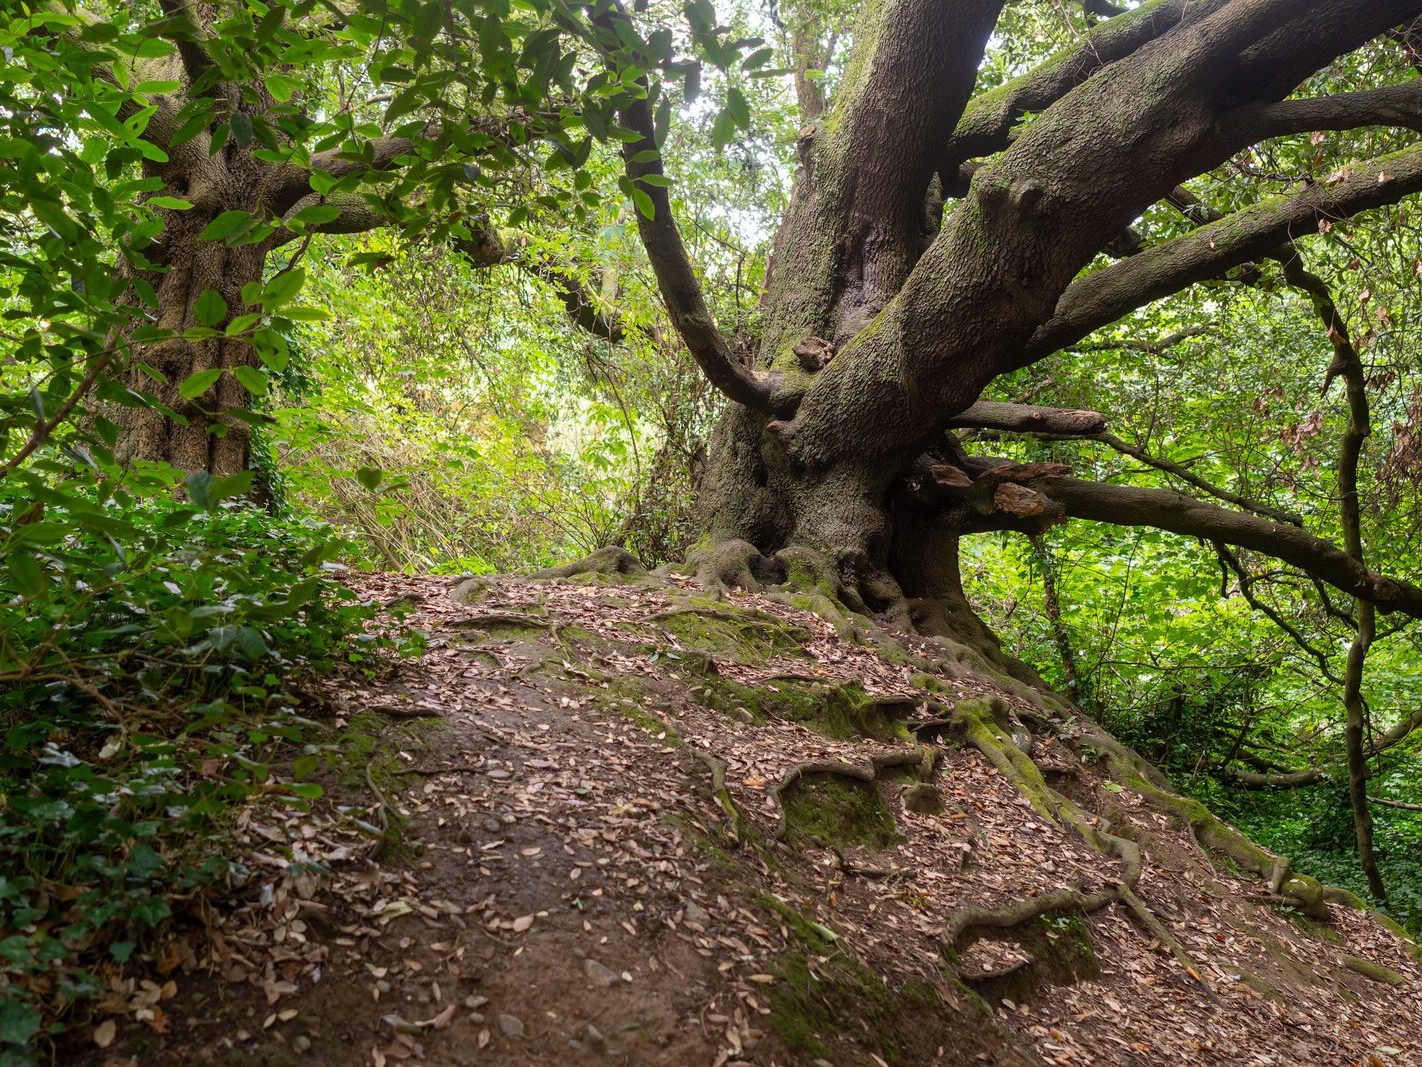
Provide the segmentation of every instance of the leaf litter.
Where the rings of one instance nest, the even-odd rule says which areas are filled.
[[[830,622],[762,595],[729,593],[725,604],[767,628],[760,658],[701,648],[665,623],[669,612],[717,613],[685,583],[613,586],[517,579],[481,579],[475,603],[457,603],[443,579],[374,575],[359,580],[365,596],[417,605],[407,622],[429,634],[428,651],[380,678],[325,679],[318,697],[339,730],[373,711],[384,723],[363,768],[338,768],[310,812],[262,801],[240,811],[235,824],[246,875],[225,907],[204,907],[150,957],[151,977],[113,977],[85,1049],[72,1060],[113,1066],[288,1059],[311,1064],[647,1063],[729,1065],[902,1063],[1229,1064],[1363,1063],[1391,1067],[1422,1062],[1422,971],[1409,944],[1367,915],[1331,904],[1326,927],[1261,901],[1261,886],[1204,852],[1189,833],[1053,740],[1036,739],[1031,758],[1089,809],[1144,843],[1145,865],[1135,891],[1193,965],[1187,967],[1122,907],[1107,907],[1071,921],[1043,921],[1038,941],[1089,945],[1083,973],[1026,983],[1042,946],[986,933],[954,949],[943,931],[965,907],[999,908],[1066,888],[1092,891],[1118,880],[1117,864],[1043,812],[972,745],[937,745],[932,777],[940,809],[910,811],[899,784],[873,770],[905,749],[905,741],[828,737],[803,722],[715,710],[698,690],[710,675],[762,693],[784,685],[855,685],[928,724],[936,714],[915,676],[931,643],[905,638],[896,658],[845,639]],[[800,768],[861,768],[892,813],[894,838],[874,848],[783,837],[782,784]],[[939,698],[989,696],[1022,703],[990,678],[961,667],[939,671]],[[836,1001],[847,972],[868,983]],[[893,1000],[886,1015],[874,989]]]

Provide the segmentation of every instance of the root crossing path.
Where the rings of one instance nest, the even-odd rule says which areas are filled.
[[[687,582],[640,575],[574,573],[544,580],[363,578],[368,595],[413,608],[403,623],[428,635],[428,650],[378,678],[329,680],[318,697],[336,754],[317,775],[326,793],[310,812],[257,803],[238,819],[249,876],[227,904],[197,909],[149,976],[116,980],[109,1015],[121,1023],[107,1047],[74,1049],[71,1061],[101,1064],[636,1064],[643,1065],[1058,1064],[1402,1065],[1422,1063],[1422,966],[1402,932],[1254,845],[1062,703],[1007,676],[967,647],[892,634],[860,616],[819,617],[787,597],[733,593],[711,600]]]

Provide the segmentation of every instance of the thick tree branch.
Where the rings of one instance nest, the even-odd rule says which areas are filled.
[[[1422,588],[1378,574],[1332,544],[1295,527],[1269,521],[1254,515],[1220,508],[1169,490],[1111,485],[1063,477],[1038,479],[1026,483],[1033,489],[1060,505],[1068,516],[1128,526],[1146,526],[1242,547],[1287,562],[1385,611],[1399,611],[1422,618]]]
[[[967,185],[958,179],[960,166],[968,160],[1000,151],[1010,143],[1014,126],[1028,113],[1042,111],[1107,65],[1129,55],[1183,21],[1199,19],[1223,5],[1225,0],[1154,0],[1095,27],[1075,47],[995,89],[981,94],[970,103],[941,153],[939,165],[947,195],[962,195]]]
[[[1396,201],[1422,190],[1422,146],[1416,146],[1361,166],[1333,184],[1312,184],[1292,196],[1267,199],[1079,279],[1065,289],[1051,318],[1035,332],[1013,367],[1026,365],[1079,340],[1096,330],[1155,300],[1269,254],[1290,238],[1315,232],[1320,221],[1333,220]]]
[[[620,123],[640,135],[639,141],[623,143],[624,170],[629,180],[649,198],[652,209],[650,218],[639,206],[636,212],[638,229],[671,321],[710,383],[735,402],[762,411],[773,407],[771,382],[742,363],[716,325],[674,219],[666,186],[642,181],[647,177],[662,178],[664,173],[656,141],[651,111],[645,98],[630,101],[620,109]],[[657,152],[655,159],[642,158],[647,152]]]
[[[1106,19],[1112,18],[1127,13],[1130,9],[1117,6],[1106,0],[1082,0],[1082,10],[1086,15]]]
[[[187,0],[159,0],[159,6],[165,17],[160,31],[162,36],[172,41],[177,50],[190,86],[199,92],[209,89],[215,80],[216,66],[203,43],[204,31],[194,17]]]
[[[1223,136],[1232,142],[1261,140],[1293,134],[1330,130],[1346,130],[1369,126],[1395,126],[1422,131],[1422,78],[1407,83],[1358,92],[1253,105],[1238,109],[1222,118],[1220,125]]]
[[[1104,432],[1107,423],[1104,415],[1093,411],[1064,409],[1023,404],[980,401],[948,420],[948,428],[980,428],[1016,432],[1043,433],[1058,435],[1094,435]]]

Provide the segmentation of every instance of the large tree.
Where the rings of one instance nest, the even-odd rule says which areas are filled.
[[[966,603],[958,570],[960,537],[1002,528],[1034,533],[1069,517],[1152,526],[1276,557],[1357,599],[1360,607],[1346,690],[1350,783],[1361,853],[1370,864],[1360,667],[1374,631],[1373,610],[1422,615],[1422,589],[1368,568],[1358,527],[1357,457],[1370,428],[1361,364],[1325,288],[1303,266],[1293,239],[1422,190],[1422,144],[1351,162],[1325,180],[1258,190],[1228,214],[1201,205],[1186,184],[1276,137],[1371,127],[1422,130],[1422,80],[1385,80],[1346,92],[1315,91],[1320,70],[1379,41],[1407,62],[1419,0],[1154,0],[1127,10],[1089,4],[1099,23],[1065,52],[987,91],[974,91],[987,46],[1004,12],[996,0],[877,0],[862,6],[839,84],[828,101],[807,68],[825,62],[814,34],[794,33],[803,116],[795,192],[775,240],[760,337],[747,353],[718,331],[679,237],[658,154],[656,69],[670,66],[619,4],[599,6],[593,37],[613,67],[640,76],[619,101],[622,125],[642,135],[622,145],[627,176],[650,197],[638,223],[670,315],[692,355],[730,402],[717,432],[703,501],[707,540],[697,556],[705,580],[752,587],[791,580],[827,585],[854,608],[886,614],[923,632],[963,638],[996,655],[996,644]],[[1311,296],[1335,356],[1327,374],[1348,392],[1349,424],[1337,470],[1345,544],[1336,546],[1244,499],[1206,501],[1171,492],[1077,481],[1058,464],[1018,464],[970,453],[955,431],[978,427],[1010,432],[1100,434],[1095,414],[978,402],[993,380],[1050,356],[1158,299],[1267,259],[1281,264],[1285,280]],[[1156,204],[1176,207],[1188,223],[1167,240],[1144,240],[1132,227]]]

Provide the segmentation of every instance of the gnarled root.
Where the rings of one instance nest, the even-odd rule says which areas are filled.
[[[1095,826],[1086,811],[1048,785],[1037,766],[998,722],[990,701],[970,700],[957,703],[946,718],[956,722],[968,740],[1026,797],[1040,814],[1072,829],[1092,847],[1121,861],[1122,868],[1117,882],[1096,892],[1062,887],[998,908],[967,907],[955,915],[942,932],[945,944],[954,950],[976,931],[987,928],[1013,929],[1046,914],[1091,913],[1114,903],[1122,903],[1201,986],[1212,1000],[1217,997],[1182,946],[1134,891],[1143,872],[1143,857],[1138,844],[1110,832],[1106,819]]]
[[[619,546],[605,546],[580,559],[561,566],[543,569],[533,573],[532,577],[544,579],[569,578],[584,574],[635,576],[645,574],[646,570],[632,554]]]
[[[1098,756],[1104,763],[1113,780],[1136,791],[1154,808],[1178,818],[1187,826],[1203,848],[1227,856],[1255,875],[1269,882],[1271,895],[1320,921],[1331,921],[1328,902],[1341,899],[1311,876],[1290,872],[1287,865],[1215,815],[1201,802],[1173,792],[1164,776],[1141,757],[1101,731],[1089,726],[1077,736],[1063,737],[1080,754]]]
[[[752,592],[762,591],[767,584],[776,584],[784,579],[784,567],[772,558],[764,556],[755,546],[745,540],[731,539],[697,547],[688,552],[687,563],[693,569],[698,583],[703,589],[718,595],[737,588]]]

